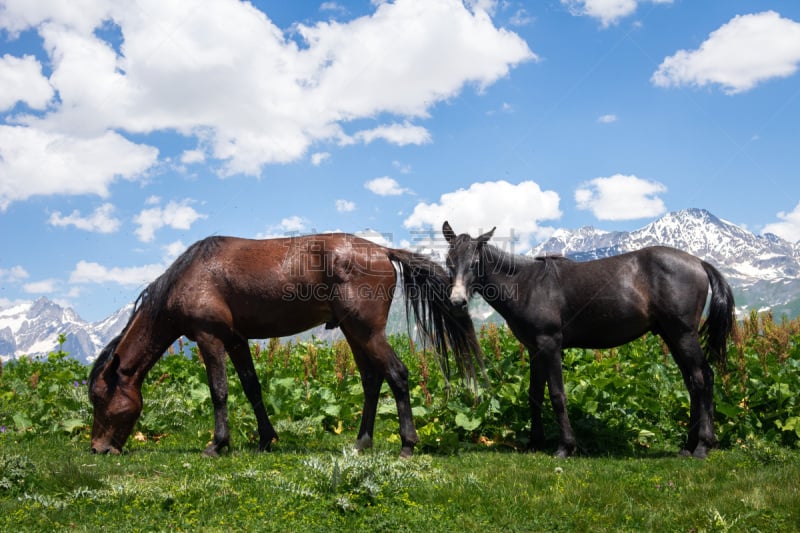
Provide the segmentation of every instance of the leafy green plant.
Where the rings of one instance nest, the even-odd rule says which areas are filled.
[[[689,400],[681,375],[658,336],[649,335],[613,350],[566,350],[563,361],[569,413],[583,453],[635,455],[678,448],[685,437]],[[450,453],[476,446],[523,450],[527,444],[530,417],[528,403],[529,355],[505,326],[487,325],[478,335],[486,358],[487,386],[476,394],[455,380],[445,380],[431,352],[418,347],[404,335],[390,337],[390,343],[409,369],[410,396],[422,452]],[[797,320],[776,322],[768,315],[752,315],[742,323],[738,340],[730,343],[728,369],[717,372],[715,397],[717,431],[722,447],[734,447],[755,435],[769,443],[790,447],[800,447],[800,325]],[[363,401],[361,382],[348,346],[343,340],[332,344],[315,339],[304,341],[253,343],[251,350],[267,408],[285,446],[306,447],[323,435],[334,435],[358,429]],[[61,434],[88,443],[91,413],[86,387],[88,368],[58,351],[43,359],[22,358],[5,364],[0,379],[0,441]],[[143,387],[144,409],[134,431],[134,443],[158,441],[180,432],[193,431],[201,448],[213,427],[212,408],[201,354],[184,344],[178,353],[165,355],[148,374]],[[255,419],[232,365],[228,362],[230,423],[235,446],[257,446]],[[396,405],[388,385],[383,385],[377,418],[388,429],[383,437],[393,445],[398,445]],[[554,440],[556,428],[551,409],[544,408],[544,423],[549,438]]]
[[[0,494],[16,494],[24,491],[27,485],[30,485],[30,477],[35,474],[35,468],[32,462],[25,456],[15,454],[11,455],[0,454]]]

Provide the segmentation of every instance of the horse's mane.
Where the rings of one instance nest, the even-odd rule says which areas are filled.
[[[196,242],[180,255],[164,273],[148,285],[138,296],[134,303],[134,307],[124,328],[100,353],[94,363],[89,376],[89,384],[90,390],[98,376],[116,350],[118,344],[126,333],[134,318],[141,312],[145,313],[150,320],[157,320],[160,312],[165,308],[171,289],[175,282],[195,260],[199,256],[205,259],[216,250],[224,237],[212,236]]]
[[[507,274],[515,274],[519,267],[530,261],[525,257],[505,251],[496,246],[487,243],[482,248],[481,252],[483,260],[488,259],[493,263],[493,267],[496,272],[501,272]]]
[[[543,256],[536,256],[533,261],[541,263],[545,266],[540,273],[540,279],[551,276],[558,277],[559,271],[559,266],[563,264],[572,262],[573,261],[564,256],[560,255],[547,255]]]

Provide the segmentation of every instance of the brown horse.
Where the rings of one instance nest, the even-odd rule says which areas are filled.
[[[196,342],[204,357],[214,411],[215,425],[213,440],[204,452],[214,456],[230,443],[226,402],[227,398],[226,351],[231,359],[256,416],[261,449],[269,449],[277,435],[264,408],[261,390],[249,349],[248,339],[291,335],[321,324],[342,329],[354,355],[364,390],[364,409],[355,448],[364,449],[371,446],[379,392],[384,379],[388,382],[395,397],[400,424],[401,456],[410,456],[418,439],[411,414],[407,369],[386,340],[385,326],[399,272],[408,311],[412,309],[419,330],[431,339],[447,372],[447,348],[451,348],[462,375],[475,377],[473,360],[480,360],[480,351],[469,315],[453,309],[447,296],[449,279],[444,269],[421,255],[402,250],[386,248],[349,234],[325,234],[299,237],[259,240],[212,236],[190,246],[175,262],[140,294],[127,326],[99,355],[90,373],[89,394],[94,409],[91,448],[95,453],[120,453],[142,410],[141,388],[144,378],[166,349],[182,334]]]
[[[542,449],[544,438],[541,416],[545,382],[561,430],[557,456],[565,457],[573,453],[577,443],[567,415],[561,360],[562,347],[609,348],[629,342],[650,331],[660,335],[670,349],[690,394],[690,418],[688,438],[681,454],[703,458],[715,444],[713,390],[714,374],[702,346],[703,339],[710,357],[725,363],[726,341],[735,323],[733,296],[729,285],[713,265],[680,250],[666,247],[652,247],[608,258],[584,262],[573,262],[561,257],[529,258],[508,253],[488,244],[494,229],[474,239],[467,234],[457,235],[446,221],[442,230],[449,245],[447,265],[453,280],[451,303],[464,308],[475,291],[504,317],[513,334],[526,346],[532,358],[529,395],[531,416],[531,449]],[[702,313],[711,289],[708,317],[700,328]]]

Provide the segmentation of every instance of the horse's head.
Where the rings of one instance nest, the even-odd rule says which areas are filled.
[[[140,388],[128,374],[120,366],[120,359],[116,352],[119,336],[101,352],[91,373],[89,384],[89,397],[93,406],[94,416],[91,439],[91,448],[93,453],[106,453],[119,454],[142,410],[142,397]]]
[[[466,234],[457,236],[447,221],[443,224],[443,234],[449,245],[446,263],[452,282],[450,293],[450,302],[457,307],[466,308],[481,274],[481,265],[482,249],[492,236],[496,227],[474,239]]]

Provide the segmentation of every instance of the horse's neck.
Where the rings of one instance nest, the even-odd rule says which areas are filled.
[[[124,375],[129,376],[136,382],[141,384],[148,372],[178,335],[172,333],[164,324],[169,322],[165,320],[155,321],[149,318],[146,313],[139,311],[132,319],[117,347],[116,352],[120,359],[119,371]]]
[[[507,306],[519,300],[519,292],[525,284],[525,280],[529,279],[531,270],[541,268],[539,263],[522,256],[503,251],[495,247],[485,247],[483,258],[483,265],[484,269],[479,290],[480,295],[503,316]]]
[[[482,251],[482,258],[481,265],[482,269],[478,291],[484,299],[492,305],[504,299],[503,293],[507,287],[514,283],[513,279],[517,271],[515,259],[513,255],[505,252],[493,246],[486,246]]]
[[[504,251],[494,246],[486,246],[483,251],[483,264],[484,268],[483,279],[496,282],[502,282],[513,277],[517,274],[520,264],[520,258],[513,254]]]

